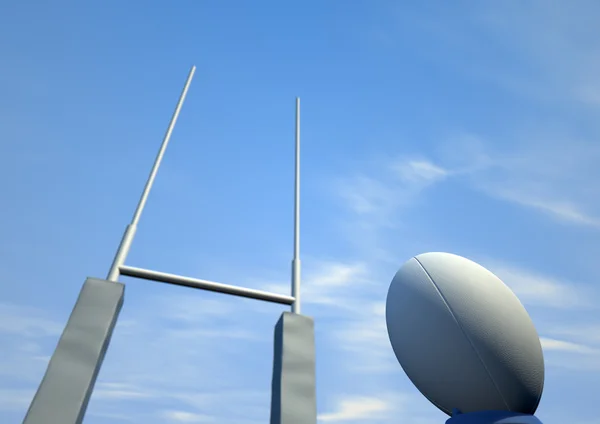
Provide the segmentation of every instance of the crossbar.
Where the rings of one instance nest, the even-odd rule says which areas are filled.
[[[214,282],[177,275],[123,265],[119,267],[121,275],[142,279],[182,286],[216,292],[281,304],[286,305],[291,305],[296,301],[294,297],[280,294]]]

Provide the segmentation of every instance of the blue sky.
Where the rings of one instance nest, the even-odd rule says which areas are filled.
[[[383,313],[387,287],[398,267],[412,256],[427,251],[446,251],[469,257],[494,271],[515,291],[529,311],[543,340],[547,368],[546,389],[537,415],[546,423],[596,424],[600,369],[600,320],[596,262],[600,252],[600,124],[600,40],[597,34],[600,6],[597,2],[495,1],[468,2],[308,1],[298,2],[255,1],[101,2],[13,2],[0,5],[0,130],[0,422],[21,421],[86,276],[105,277],[123,231],[130,218],[190,66],[199,67],[138,230],[128,264],[256,288],[287,292],[292,248],[294,97],[302,97],[303,182],[302,203],[303,312],[316,318],[319,423],[440,423],[446,419],[416,391],[396,362],[387,338]],[[125,278],[127,284],[125,305],[87,414],[86,423],[265,423],[269,414],[273,327],[283,307]]]

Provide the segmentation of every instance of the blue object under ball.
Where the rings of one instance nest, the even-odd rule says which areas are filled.
[[[486,411],[467,413],[460,413],[459,411],[455,411],[450,419],[446,420],[446,424],[543,424],[539,419],[532,415],[516,413],[504,411]]]

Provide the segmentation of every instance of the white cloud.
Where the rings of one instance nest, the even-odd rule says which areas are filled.
[[[34,394],[34,390],[26,389],[0,389],[0,410],[5,411],[21,411],[25,412],[29,406]]]
[[[214,417],[196,413],[184,411],[165,411],[160,415],[169,422],[178,423],[204,423],[215,422]]]
[[[386,418],[386,413],[393,409],[389,402],[380,398],[372,397],[366,397],[358,396],[356,397],[350,397],[340,400],[335,412],[326,413],[318,415],[318,420],[324,422],[346,422],[367,420],[372,421],[380,420]]]
[[[425,186],[445,178],[449,175],[449,171],[436,165],[429,161],[420,159],[422,160],[415,160],[401,161],[392,165],[393,169],[397,174],[401,181],[409,184],[413,184],[421,186]]]
[[[440,411],[414,390],[414,392],[389,392],[381,389],[372,391],[368,394],[346,394],[338,397],[332,408],[318,415],[318,423],[353,423],[378,422],[384,424],[393,424],[401,422],[409,422],[419,424],[433,424],[445,421],[448,417]]]
[[[515,1],[469,3],[468,7],[454,7],[449,5],[435,9],[422,9],[413,14],[404,12],[397,16],[402,23],[389,30],[399,37],[408,35],[399,31],[410,31],[412,36],[420,32],[426,47],[418,52],[444,68],[449,72],[454,71],[480,81],[485,81],[524,98],[553,104],[566,102],[594,107],[597,103],[600,85],[597,78],[600,68],[597,52],[600,44],[594,34],[596,22],[600,9],[595,2],[586,0],[566,3],[531,0],[526,3]]]
[[[595,201],[600,192],[588,182],[600,177],[600,173],[596,165],[600,159],[600,151],[594,142],[581,142],[567,135],[549,138],[544,132],[528,134],[529,140],[521,141],[522,137],[516,137],[519,143],[511,148],[488,153],[496,159],[488,166],[470,174],[469,182],[473,187],[492,197],[507,201],[542,213],[563,222],[592,227],[600,228],[600,202]]]
[[[567,325],[561,324],[557,326],[552,324],[544,326],[543,331],[544,337],[540,337],[545,354],[547,366],[565,370],[568,372],[578,372],[591,373],[600,372],[600,337],[599,335],[600,325],[596,324],[581,324],[576,320],[571,319],[572,324]]]
[[[301,290],[302,290],[302,301],[308,303],[328,306],[338,308],[347,308],[351,306],[348,302],[358,294],[369,290],[373,283],[366,264],[362,262],[315,261],[314,261],[308,262],[309,266],[303,274]],[[275,283],[268,283],[261,286],[266,290],[281,293],[289,292],[289,284]]]
[[[315,287],[338,288],[354,284],[360,283],[365,281],[366,266],[362,263],[321,262],[313,271],[309,271],[308,275],[310,283]]]
[[[422,199],[421,195],[429,188],[444,181],[452,175],[450,171],[428,160],[417,157],[399,157],[391,159],[385,158],[366,166],[364,170],[339,178],[333,188],[335,198],[343,209],[334,224],[343,236],[365,260],[391,263],[398,261],[386,247],[387,233],[398,230],[403,224],[401,217],[404,213],[413,210]]]
[[[186,296],[179,294],[175,295],[173,294],[160,300],[164,308],[157,311],[166,319],[181,321],[189,323],[198,322],[198,319],[203,319],[207,317],[224,317],[234,311],[232,305],[219,299],[208,299],[197,296]]]
[[[580,207],[563,200],[547,198],[545,199],[533,197],[535,193],[527,192],[521,189],[509,189],[498,187],[487,187],[486,191],[493,196],[527,207],[535,209],[554,217],[560,220],[577,224],[600,228],[600,219],[590,215],[580,209]]]
[[[341,179],[336,186],[338,196],[345,201],[349,210],[364,218],[378,220],[379,226],[394,225],[389,221],[391,214],[398,213],[398,208],[409,206],[417,199],[418,194],[432,184],[443,180],[450,175],[449,171],[428,160],[420,158],[399,158],[392,160],[385,159],[382,163],[377,164],[369,175],[359,174]]]
[[[501,149],[492,149],[479,137],[464,135],[441,144],[437,152],[441,156],[440,164],[424,158],[402,158],[394,160],[385,159],[367,173],[357,174],[338,181],[337,193],[350,213],[348,228],[354,228],[360,238],[365,238],[365,232],[375,233],[380,229],[393,229],[397,227],[403,209],[415,206],[428,187],[449,179],[475,189],[488,196],[515,204],[544,214],[559,221],[600,229],[600,191],[588,182],[600,178],[600,171],[596,165],[600,162],[600,149],[597,143],[574,140],[567,135],[549,138],[542,133],[533,133],[525,141],[521,135]]]
[[[548,333],[558,336],[566,337],[572,340],[575,340],[580,343],[587,344],[600,347],[600,324],[580,323],[570,325],[554,325],[547,330]]]
[[[339,194],[347,203],[350,210],[359,215],[375,214],[379,214],[393,207],[396,202],[394,195],[394,191],[389,187],[377,180],[363,175],[359,175],[342,182],[338,185]]]
[[[131,422],[136,423],[141,422],[136,419],[138,417],[122,413],[114,412],[106,412],[104,411],[100,412],[92,410],[88,410],[86,413],[86,417],[96,417],[100,418],[109,419],[111,423],[116,422]]]
[[[569,374],[563,374],[573,378],[574,373],[582,373],[585,375],[589,376],[600,372],[600,357],[597,355],[586,355],[584,356],[580,355],[576,357],[571,354],[563,354],[557,357],[548,355],[545,356],[545,362],[547,369],[552,369],[556,371],[560,370]]]
[[[556,351],[572,353],[591,355],[596,355],[600,354],[600,350],[587,346],[563,340],[554,339],[543,337],[540,338],[543,349],[548,352],[552,351]]]
[[[527,305],[540,306],[562,309],[580,308],[586,306],[590,306],[588,294],[585,288],[570,282],[562,282],[550,277],[542,275],[515,267],[494,264],[493,262],[487,267],[512,289],[522,302]]]
[[[56,336],[62,333],[63,327],[54,320],[50,319],[44,312],[38,309],[20,305],[13,305],[4,303],[0,303],[0,334],[10,334],[28,337],[47,336]]]
[[[18,305],[0,304],[0,343],[3,347],[0,351],[0,376],[3,386],[8,389],[12,387],[25,387],[33,389],[30,385],[39,382],[47,366],[51,352],[48,347],[53,348],[64,327],[50,316],[39,309]],[[15,385],[9,385],[5,381],[13,381]]]
[[[389,341],[385,318],[385,301],[365,301],[358,307],[341,323],[332,330],[339,343],[339,347],[345,351],[344,356],[350,372],[359,372],[373,375],[400,371],[400,367],[394,355]]]
[[[445,143],[441,143],[437,153],[442,157],[441,162],[447,165],[445,169],[447,177],[460,177],[454,181],[471,187],[490,197],[509,202],[544,214],[559,221],[585,226],[600,228],[600,202],[595,199],[600,198],[600,191],[589,182],[600,178],[600,171],[597,166],[600,161],[600,148],[596,142],[582,141],[568,133],[549,135],[543,130],[530,132],[526,134],[516,134],[501,143],[496,143],[502,148],[493,148],[480,137],[466,136],[456,137]]]
[[[475,19],[483,30],[487,32],[510,49],[514,58],[517,54],[526,63],[536,66],[540,71],[537,82],[533,75],[528,74],[528,82],[539,87],[538,91],[542,91],[541,85],[552,85],[554,92],[562,95],[562,99],[574,100],[594,104],[597,97],[598,81],[597,77],[600,66],[596,53],[600,44],[594,36],[595,20],[600,13],[600,9],[594,1],[582,1],[565,4],[551,3],[537,0],[528,2],[526,6],[516,2],[504,2],[500,4],[493,2],[487,2]],[[509,73],[507,68],[503,67],[502,72]]]
[[[450,72],[454,71],[495,88],[499,86],[514,96],[512,101],[521,107],[524,100],[533,100],[536,112],[502,122],[502,129],[492,134],[481,134],[486,138],[497,138],[491,141],[498,148],[494,151],[471,135],[456,137],[444,148],[441,166],[446,176],[469,175],[469,185],[492,197],[531,209],[560,221],[599,229],[600,222],[600,191],[594,182],[600,178],[600,145],[596,140],[600,131],[597,114],[600,103],[600,40],[595,36],[600,7],[597,2],[587,0],[567,3],[533,0],[525,3],[516,1],[480,2],[464,7],[442,6],[434,10],[427,8],[411,8],[396,15],[402,23],[387,30],[400,38],[418,35],[426,47],[418,51]],[[443,174],[433,172],[434,177]]]
[[[119,400],[136,399],[142,399],[154,397],[149,391],[135,386],[131,384],[119,383],[113,383],[101,381],[96,384],[94,391],[94,398],[100,400],[108,400],[115,399]]]
[[[600,347],[596,347],[570,341],[545,337],[541,337],[542,346],[544,350],[545,362],[547,368],[551,368],[556,370],[561,369],[570,373],[577,372],[582,372],[588,375],[600,372]]]

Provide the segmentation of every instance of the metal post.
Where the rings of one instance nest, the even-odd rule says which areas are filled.
[[[156,271],[128,266],[123,265],[120,269],[121,275],[142,279],[193,288],[248,298],[280,304],[289,305],[293,304],[294,298],[290,296],[252,289],[209,281]]]
[[[105,280],[88,278],[85,282],[69,319],[56,348],[50,360],[46,371],[24,419],[22,424],[82,424],[93,389],[111,339],[124,299],[124,285],[118,282],[109,283]]]
[[[158,153],[135,211],[131,222],[126,229],[110,269],[107,280],[114,282],[118,280],[120,273],[119,269],[124,264],[134,238],[138,223],[162,160],[181,109],[196,69],[196,67],[192,66],[174,112]]]
[[[284,312],[275,327],[274,336],[274,349],[271,404],[270,424],[317,424],[315,358],[314,322],[312,318],[302,315],[288,312]]]
[[[311,318],[300,314],[301,309],[300,294],[300,154],[300,99],[296,97],[295,160],[294,219],[294,247],[292,265],[292,280],[291,287],[293,302],[291,312],[284,312],[276,325],[274,335],[274,352],[270,424],[317,424],[316,401],[315,356],[314,322]]]
[[[296,97],[296,111],[295,134],[295,178],[294,201],[294,246],[292,266],[292,279],[291,296],[295,299],[291,309],[293,313],[300,314],[301,310],[300,285],[301,281],[300,242],[300,99]]]

